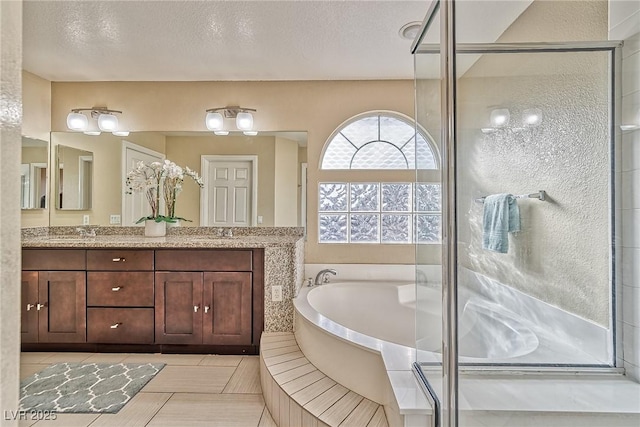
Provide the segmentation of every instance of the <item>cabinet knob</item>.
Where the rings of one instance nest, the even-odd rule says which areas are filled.
[[[32,310],[30,309],[36,306],[33,304],[29,304],[29,302],[26,306],[26,310],[28,311]]]
[[[39,303],[36,304],[36,308],[38,311],[42,309],[43,308],[47,307],[47,303],[46,302],[41,304]]]
[[[123,257],[116,257],[118,258],[113,258],[112,261],[115,262],[124,262],[127,260]]]
[[[194,305],[194,312],[197,313],[199,309],[199,305]]]
[[[204,308],[204,312],[207,313],[209,313],[207,312],[211,309],[210,308],[209,306],[205,306]]]
[[[123,324],[120,322],[118,322],[110,326],[111,329],[116,329],[121,325]]]
[[[116,287],[112,287],[111,289],[113,292],[117,292],[123,288],[120,286],[114,286]]]

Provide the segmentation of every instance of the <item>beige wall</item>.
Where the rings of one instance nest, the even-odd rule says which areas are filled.
[[[365,180],[380,180],[389,174],[374,175],[369,172],[356,174],[333,171],[318,171],[319,157],[326,140],[341,123],[353,116],[370,110],[389,110],[412,116],[414,108],[413,81],[389,81],[198,82],[124,82],[52,83],[52,129],[66,131],[66,116],[71,109],[87,105],[102,105],[124,111],[121,122],[133,131],[204,131],[205,110],[213,106],[236,104],[257,109],[254,126],[261,131],[308,131],[308,239],[306,247],[306,261],[312,263],[414,263],[414,249],[413,245],[318,245],[317,240],[317,185],[321,180],[349,180],[356,175]],[[439,263],[439,247],[433,246],[429,262]],[[195,212],[178,211],[190,218],[196,218]],[[190,185],[180,197],[186,197],[186,191],[196,191]],[[167,152],[167,157],[176,160],[174,153]],[[408,180],[413,179],[413,173],[408,173]],[[190,157],[189,165],[195,160]]]
[[[298,171],[299,167],[298,156],[298,146],[297,142],[282,138],[275,137],[275,166],[274,189],[275,194],[274,221],[274,226],[298,226],[299,199],[298,198]]]
[[[23,120],[22,135],[41,140],[49,141],[49,135],[51,127],[51,82],[41,78],[33,74],[23,70],[22,75]],[[47,226],[49,223],[49,213],[48,209],[21,210],[21,227],[28,227]],[[24,158],[22,163],[25,163]]]
[[[2,261],[0,265],[0,340],[0,408],[4,411],[18,411],[19,398],[20,312],[20,231],[17,225],[20,221],[20,175],[19,168],[20,164],[22,113],[21,67],[22,59],[22,1],[0,1],[0,92],[2,96],[2,119],[0,123],[0,195],[2,202],[0,206],[0,254]],[[18,426],[17,419],[12,420],[8,417],[1,417],[0,426]]]

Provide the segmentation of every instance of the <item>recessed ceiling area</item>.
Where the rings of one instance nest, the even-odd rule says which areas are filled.
[[[412,41],[399,36],[400,29],[409,22],[422,21],[430,4],[428,0],[404,1],[347,0],[305,1],[165,1],[145,0],[123,1],[48,1],[24,0],[23,5],[23,69],[52,81],[210,81],[413,79],[413,60],[410,50]],[[477,5],[460,20],[474,20],[479,16],[491,16],[491,33],[478,35],[478,42],[494,41],[531,2],[516,0],[508,2],[464,2]],[[477,27],[462,23],[458,26],[463,29]],[[512,9],[508,4],[521,4]]]

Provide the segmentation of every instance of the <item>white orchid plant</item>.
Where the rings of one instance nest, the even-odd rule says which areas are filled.
[[[171,161],[166,160],[162,163],[158,162],[147,164],[143,162],[138,162],[135,168],[128,172],[126,180],[126,194],[141,193],[145,193],[151,209],[151,215],[141,218],[135,223],[140,223],[150,219],[158,222],[166,221],[164,222],[174,223],[179,220],[190,221],[175,215],[176,201],[177,197],[181,191],[185,176],[192,178],[201,189],[204,186],[203,181],[196,171],[194,171],[187,167],[183,168]],[[161,186],[162,188],[162,196],[165,202],[166,215],[160,215],[160,204]]]

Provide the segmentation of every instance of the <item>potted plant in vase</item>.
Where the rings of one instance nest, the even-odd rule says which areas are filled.
[[[135,224],[145,222],[145,235],[152,237],[160,237],[166,235],[166,224],[170,219],[160,214],[160,189],[164,172],[163,164],[159,162],[155,162],[148,164],[141,161],[137,163],[136,167],[127,174],[126,183],[126,194],[141,193],[145,194],[151,209],[150,215],[140,218]]]
[[[163,166],[164,172],[163,193],[168,221],[167,220],[168,227],[179,226],[181,221],[192,221],[181,217],[176,216],[176,200],[178,195],[181,191],[185,175],[191,177],[202,189],[204,185],[202,180],[198,173],[192,170],[188,167],[183,168],[166,159]]]

